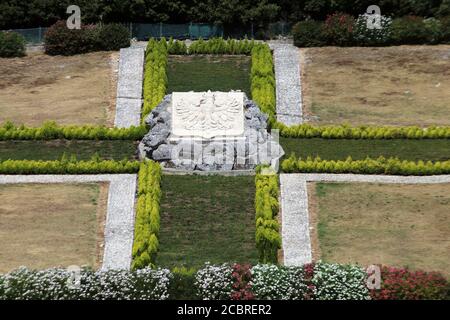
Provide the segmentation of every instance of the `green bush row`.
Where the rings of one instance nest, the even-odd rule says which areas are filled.
[[[328,139],[408,139],[446,139],[450,138],[450,127],[435,127],[421,128],[416,126],[400,127],[374,126],[366,126],[352,127],[348,125],[333,125],[315,126],[308,124],[304,124],[291,126],[287,126],[279,122],[277,122],[273,127],[280,130],[280,135],[284,137],[299,138],[316,138],[316,137]]]
[[[118,24],[103,24],[82,26],[81,29],[68,29],[65,21],[59,21],[52,26],[45,32],[44,43],[45,52],[50,55],[72,55],[96,51],[101,51],[118,50],[122,48],[130,46],[130,34],[125,26]]]
[[[76,139],[81,140],[141,140],[148,130],[145,126],[132,126],[128,128],[110,128],[103,126],[93,126],[89,125],[79,126],[60,126],[52,121],[45,122],[41,127],[28,127],[24,125],[17,126],[7,120],[0,128],[0,141],[5,140],[41,140],[64,139],[72,140]]]
[[[251,88],[252,98],[259,106],[261,110],[269,116],[269,124],[271,125],[275,122],[276,106],[275,78],[273,60],[271,50],[267,44],[258,44],[255,44],[251,52]]]
[[[136,173],[139,169],[139,162],[135,161],[121,160],[122,161],[106,160],[102,160],[98,158],[85,161],[76,161],[74,158],[68,159],[64,157],[60,160],[45,161],[39,160],[8,160],[0,161],[0,174],[28,175],[31,174],[103,174]]]
[[[229,39],[224,39],[220,37],[218,38],[214,38],[207,40],[200,39],[195,41],[191,44],[185,54],[219,54],[242,55],[250,55],[253,49],[256,45],[256,42],[253,40],[249,41],[248,39],[241,40]]]
[[[6,57],[4,58],[15,57],[20,57],[24,56],[26,52],[25,47],[25,40],[23,36],[17,33],[13,32],[5,32],[1,31],[0,34],[0,57]]]
[[[381,16],[377,28],[370,27],[373,17],[369,14],[360,15],[356,18],[348,14],[342,13],[335,13],[327,16],[325,21],[308,20],[299,22],[293,27],[292,32],[294,39],[294,45],[301,47],[309,47],[330,45],[341,46],[379,46],[409,44],[427,44],[450,43],[450,16],[439,18],[424,18],[417,16],[406,16],[393,19],[387,16]]]
[[[380,157],[376,159],[367,158],[363,160],[353,160],[350,156],[345,160],[322,160],[319,156],[313,159],[309,157],[306,159],[298,158],[293,154],[282,162],[281,167],[284,172],[291,173],[297,172],[306,173],[343,173],[366,174],[406,175],[414,175],[418,176],[448,174],[450,173],[450,160],[433,162],[429,161],[413,161],[401,160],[397,158],[388,158]]]
[[[161,190],[160,186],[161,178],[161,168],[158,163],[151,161],[146,161],[141,163],[138,178],[138,195],[135,226],[134,241],[132,255],[133,259],[132,264],[132,270],[140,269],[149,266],[154,266],[159,245],[158,238],[160,226],[160,206]]]
[[[143,94],[144,100],[143,104],[142,117],[143,121],[150,112],[159,104],[166,94],[168,82],[167,77],[168,50],[166,40],[162,38],[159,42],[154,39],[150,39],[147,46],[145,60],[145,65],[143,89]]]
[[[259,259],[260,263],[277,263],[277,252],[281,247],[281,237],[279,231],[280,227],[277,218],[279,207],[278,199],[279,195],[278,178],[275,172],[266,167],[258,167],[255,182],[256,189],[255,198],[256,224],[256,245],[259,255]]]

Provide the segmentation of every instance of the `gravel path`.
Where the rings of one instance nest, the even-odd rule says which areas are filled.
[[[284,265],[291,266],[299,266],[312,261],[311,245],[309,227],[308,202],[306,181],[301,179],[293,179],[290,175],[284,174],[280,174],[281,194],[282,230],[282,245],[283,249]]]
[[[276,81],[276,102],[277,120],[288,125],[300,124],[303,122],[302,109],[301,83],[300,74],[300,58],[298,48],[291,44],[285,43],[269,42],[270,46],[274,51],[274,62]]]
[[[105,241],[102,270],[115,269],[130,269],[133,239],[134,235],[134,208],[137,176],[134,174],[119,174],[109,175],[104,175],[0,175],[0,184],[37,183],[77,183],[100,182],[109,182],[107,213],[105,229]]]
[[[120,49],[119,71],[118,78],[117,92],[116,111],[115,126],[125,128],[133,125],[137,127],[140,123],[140,114],[142,103],[142,89],[144,65],[144,48],[138,47]]]
[[[282,244],[284,255],[284,265],[301,265],[312,261],[309,220],[307,187],[307,182],[358,182],[381,183],[414,184],[429,184],[450,183],[450,175],[426,176],[398,176],[376,175],[336,174],[280,174],[281,194],[282,234]]]

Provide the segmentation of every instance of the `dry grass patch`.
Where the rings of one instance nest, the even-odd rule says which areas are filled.
[[[100,184],[30,184],[0,185],[0,272],[4,273],[21,266],[39,269],[59,266],[66,267],[70,265],[86,265],[96,268],[101,265],[103,250],[103,236],[107,197],[108,183]]]
[[[395,266],[408,266],[414,269],[419,269],[440,271],[450,278],[450,196],[450,184],[416,185],[402,185],[359,183],[342,184],[338,183],[318,183],[309,185],[309,193],[313,199],[310,207],[313,230],[311,235],[315,258],[329,262],[369,264],[380,263]]]
[[[304,100],[307,116],[313,116],[312,121],[324,124],[336,123],[392,125],[450,125],[450,45],[439,45],[437,46],[405,46],[374,48],[355,47],[349,48],[327,47],[302,49]]]
[[[32,53],[23,58],[0,59],[0,123],[9,120],[19,124],[24,123],[31,126],[40,126],[44,121],[53,120],[60,124],[80,124],[112,125],[114,120],[117,73],[116,75],[118,53],[103,52],[92,53],[67,57],[61,56],[50,56],[40,53]]]

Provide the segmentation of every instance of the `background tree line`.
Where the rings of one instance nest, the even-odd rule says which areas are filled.
[[[58,20],[67,18],[66,9],[70,4],[77,4],[81,7],[83,23],[108,22],[141,22],[152,23],[156,22],[177,23],[197,22],[220,23],[226,26],[247,26],[253,22],[257,27],[261,27],[270,22],[280,21],[295,22],[309,18],[321,20],[325,19],[327,15],[338,11],[356,15],[364,13],[367,7],[372,4],[378,4],[382,10],[382,14],[401,16],[410,14],[428,17],[450,15],[450,0],[299,0],[295,1],[289,0],[27,0],[0,0],[0,29],[19,28],[27,28],[41,26],[49,26]]]

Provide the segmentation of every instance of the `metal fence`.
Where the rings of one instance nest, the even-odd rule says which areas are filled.
[[[194,40],[199,38],[206,39],[214,37],[246,38],[267,39],[272,39],[281,36],[285,37],[289,35],[291,30],[292,24],[284,22],[278,22],[270,24],[264,28],[258,27],[253,24],[249,24],[245,26],[224,26],[217,24],[193,23],[186,24],[146,23],[122,23],[128,28],[131,37],[141,41],[151,38],[172,37],[175,39],[190,39]],[[44,41],[44,37],[47,27],[40,27],[36,28],[3,30],[8,31],[16,32],[23,35],[28,44],[39,44]]]

